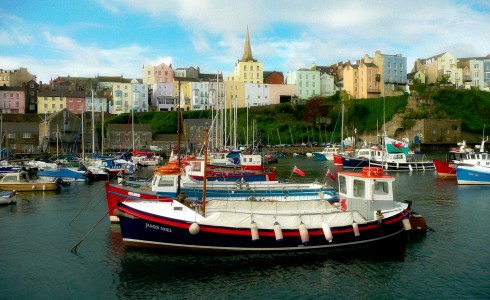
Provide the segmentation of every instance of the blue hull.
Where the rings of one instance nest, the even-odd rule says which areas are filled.
[[[88,179],[84,174],[84,173],[64,168],[62,168],[58,170],[46,171],[39,171],[36,176],[43,177],[57,178],[61,178],[65,181],[87,181]]]
[[[465,166],[458,166],[456,169],[456,175],[458,184],[467,185],[490,185],[490,168]]]
[[[318,152],[313,152],[312,154],[315,158],[316,159],[320,161],[327,161],[327,158],[325,154]]]
[[[361,168],[369,166],[369,160],[367,159],[357,158],[342,156],[342,164],[344,168]]]

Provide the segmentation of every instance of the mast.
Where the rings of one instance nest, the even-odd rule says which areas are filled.
[[[101,139],[101,154],[103,157],[104,153],[104,117],[105,111],[104,105],[105,107],[103,100],[101,101],[102,107],[101,105],[102,121]]]
[[[95,128],[94,111],[94,91],[92,90],[91,92],[92,96],[92,100],[91,98],[92,104],[92,154],[94,157],[95,153]]]
[[[246,118],[246,146],[248,149],[249,145],[249,139],[248,141],[249,133],[248,129],[249,125],[249,106],[247,102]]]
[[[179,99],[177,103],[177,153],[177,157],[179,169],[181,168],[181,157],[180,153],[181,149],[180,150],[181,140],[181,115],[180,104],[181,82],[179,79],[178,83],[179,91]],[[181,176],[179,171],[179,175],[177,177],[177,195],[179,195],[180,194]]]
[[[205,216],[206,204],[206,194],[207,174],[207,156],[208,136],[208,130],[207,127],[204,131],[205,138],[204,143],[204,168],[203,187],[202,206],[202,215]]]
[[[85,151],[84,134],[84,111],[82,107],[82,127],[81,125],[82,133],[81,138],[82,138],[81,142],[82,146],[82,160],[84,164],[85,162]]]
[[[133,95],[130,108],[131,110],[131,121],[132,139],[132,149],[134,153],[135,147],[135,142],[134,125],[134,98],[136,95],[136,90],[133,94]]]
[[[344,143],[343,142],[343,137],[344,121],[344,104],[342,101],[341,110],[342,115],[341,122],[341,147],[343,148]]]
[[[59,155],[59,142],[58,144],[59,140],[59,126],[57,123],[56,139],[56,156],[58,159]]]

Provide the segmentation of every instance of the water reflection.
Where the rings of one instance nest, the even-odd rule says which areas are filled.
[[[366,282],[372,280],[366,275],[373,270],[382,269],[383,276],[394,276],[389,274],[397,273],[396,265],[405,260],[406,238],[391,239],[389,243],[381,243],[374,246],[297,253],[253,254],[232,254],[228,255],[206,254],[182,254],[157,251],[158,250],[125,249],[121,264],[121,271],[119,275],[120,284],[117,288],[119,296],[125,298],[135,294],[142,296],[158,295],[162,297],[202,297],[203,291],[225,298],[236,296],[235,286],[240,286],[245,294],[240,294],[241,298],[261,298],[275,290],[276,297],[279,289],[302,289],[307,281],[311,284],[338,284],[338,276],[353,276]],[[255,287],[255,290],[249,290],[245,287]],[[294,286],[285,286],[287,282]]]

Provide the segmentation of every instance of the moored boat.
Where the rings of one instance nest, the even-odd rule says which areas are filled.
[[[155,169],[154,175],[151,181],[145,182],[126,182],[122,181],[117,184],[106,183],[106,194],[111,222],[117,222],[118,220],[113,211],[117,202],[128,199],[137,200],[145,200],[156,198],[166,200],[179,197],[191,202],[200,202],[205,195],[207,199],[221,199],[241,201],[248,200],[262,202],[281,201],[326,200],[332,202],[338,201],[337,191],[326,183],[298,183],[271,181],[256,181],[248,182],[240,180],[234,182],[228,181],[206,181],[206,191],[204,195],[204,182],[194,180],[189,175],[193,165],[186,166],[184,170],[178,167],[178,162],[172,161],[166,165]]]
[[[17,203],[16,202],[16,191],[0,191],[0,206],[4,206]]]
[[[51,191],[60,189],[62,187],[68,187],[70,183],[64,182],[61,178],[57,178],[53,180],[30,179],[28,173],[24,171],[19,172],[7,173],[0,178],[0,189],[10,191]]]
[[[444,161],[436,159],[433,159],[433,163],[435,168],[438,175],[438,176],[447,177],[456,177],[456,165],[457,163],[453,161]]]
[[[331,146],[327,146],[321,151],[316,152],[312,152],[312,154],[317,160],[322,161],[333,161],[334,157],[334,154],[338,154],[339,152],[339,147]]]
[[[456,175],[458,184],[463,185],[490,185],[490,167],[486,166],[476,165],[457,165],[456,170]]]
[[[340,205],[336,206],[324,200],[283,202],[217,201],[204,202],[199,212],[177,201],[119,201],[117,212],[119,216],[123,241],[127,246],[185,250],[194,251],[252,252],[304,251],[366,244],[389,239],[412,229],[410,221],[412,215],[411,204],[393,201],[393,177],[384,173],[381,168],[366,168],[361,172],[338,172]]]

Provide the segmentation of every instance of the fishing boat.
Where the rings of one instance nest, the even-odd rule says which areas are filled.
[[[51,181],[55,180],[57,178],[61,178],[65,182],[92,182],[99,181],[108,180],[109,176],[108,172],[105,170],[93,167],[82,166],[78,168],[66,168],[62,167],[54,170],[46,170],[37,172],[37,176],[45,179]]]
[[[446,155],[446,160],[432,159],[438,176],[449,177],[456,177],[456,165],[465,159],[467,159],[469,154],[474,153],[474,149],[467,147],[466,143],[464,140],[460,143],[458,143],[458,147],[451,148],[449,152]]]
[[[134,163],[143,166],[156,166],[162,163],[162,157],[154,154],[153,152],[147,151],[141,151],[133,150],[132,153],[133,154],[132,158],[131,158]]]
[[[456,166],[456,175],[457,181],[459,185],[490,185],[490,166],[474,165],[460,165],[462,164]]]
[[[383,146],[377,149],[373,149],[369,163],[370,166],[379,167],[389,171],[418,171],[435,170],[433,161],[425,158],[425,156],[419,157],[420,156],[409,152],[409,150],[407,142],[393,139],[383,135]]]
[[[334,154],[338,154],[339,152],[339,147],[331,146],[327,146],[321,151],[316,152],[312,152],[312,154],[317,160],[322,161],[333,161],[334,157]]]
[[[314,250],[361,245],[389,239],[415,229],[410,222],[414,219],[410,203],[396,202],[393,198],[393,183],[395,178],[383,172],[381,168],[366,168],[361,172],[338,172],[340,205],[336,206],[325,200],[280,202],[226,201],[213,200],[208,202],[204,201],[200,210],[193,209],[175,200],[159,201],[119,201],[116,212],[120,219],[121,232],[124,244],[131,247],[142,247],[199,251],[244,252],[269,252]]]
[[[475,150],[466,146],[466,142],[465,141],[458,143],[458,147],[453,148],[447,153],[445,161],[434,159],[433,161],[437,172],[439,176],[450,177],[456,177],[456,169],[458,165],[471,166],[485,166],[490,167],[490,154],[487,152],[485,152],[485,143],[488,141],[483,138],[480,145],[475,146],[479,150],[475,152]]]
[[[249,182],[256,181],[274,181],[276,177],[276,169],[265,164],[261,169],[253,169],[244,170],[243,166],[231,167],[224,167],[206,166],[208,167],[206,172],[204,172],[204,160],[197,160],[186,161],[191,167],[188,172],[188,176],[198,181],[202,181],[206,177],[208,181],[230,181],[235,182],[238,180]],[[250,162],[250,166],[252,166],[254,162]]]
[[[61,178],[57,178],[53,180],[35,179],[30,179],[28,172],[24,171],[19,172],[15,172],[3,174],[3,175],[0,179],[0,189],[10,191],[51,191],[60,189],[62,187],[67,187],[70,185],[69,182],[64,182]]]
[[[111,222],[119,222],[114,213],[114,209],[118,201],[123,201],[127,199],[136,200],[144,200],[153,199],[166,200],[180,198],[192,203],[199,203],[204,196],[208,199],[220,199],[242,201],[255,201],[260,202],[283,201],[326,200],[330,202],[338,202],[338,197],[336,189],[324,183],[299,183],[272,181],[258,181],[248,182],[240,180],[234,182],[228,181],[206,181],[206,190],[203,181],[198,181],[189,176],[192,165],[188,165],[182,170],[176,161],[171,161],[166,165],[155,169],[152,180],[147,182],[123,181],[116,183],[106,183],[106,197],[109,210],[109,215]]]

